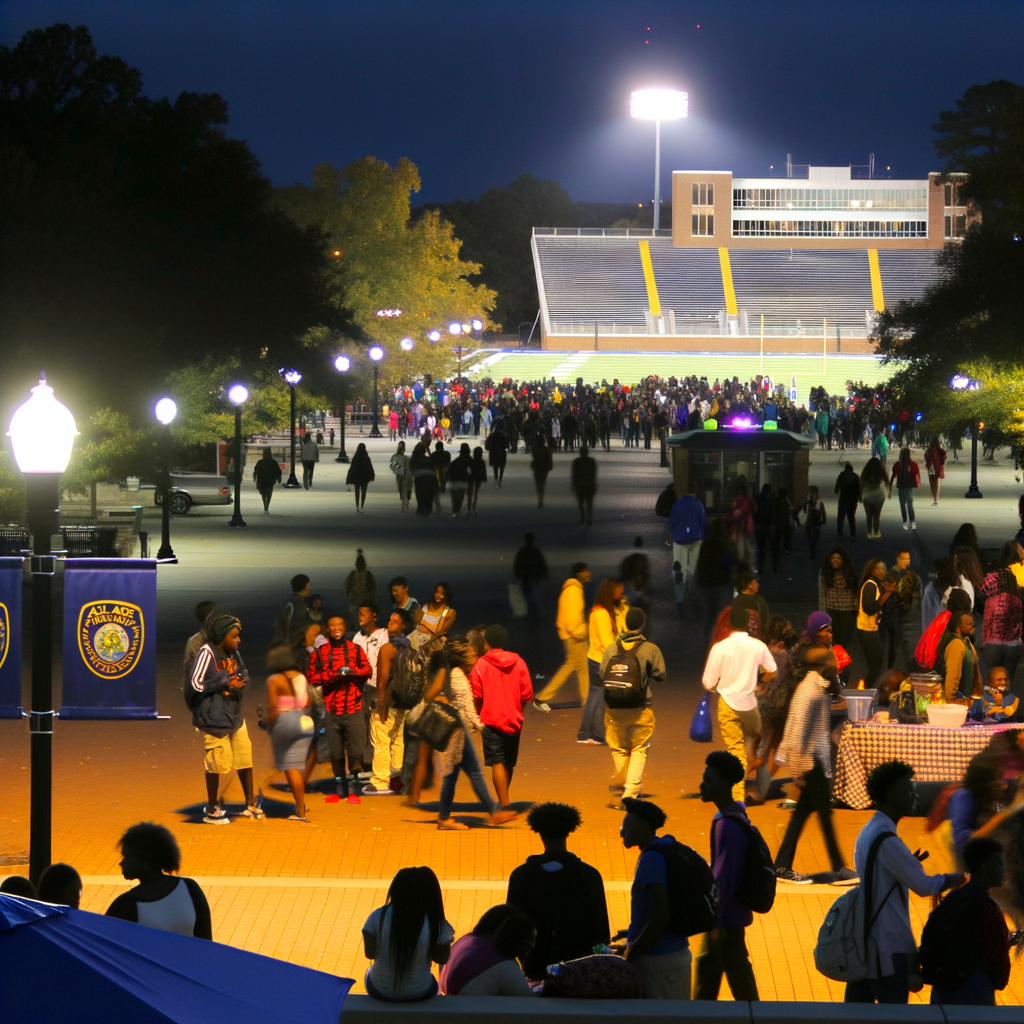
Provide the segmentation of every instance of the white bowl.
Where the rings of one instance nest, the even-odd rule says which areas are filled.
[[[943,703],[938,704],[932,703],[927,706],[928,721],[930,725],[948,728],[956,728],[962,726],[966,720],[968,709],[967,705],[962,705]]]

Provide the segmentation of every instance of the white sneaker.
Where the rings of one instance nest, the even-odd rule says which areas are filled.
[[[911,530],[915,530],[916,532],[916,521],[912,522],[911,522],[910,526]]]
[[[904,531],[906,531],[910,528],[908,523],[907,522],[903,522],[902,527]]]

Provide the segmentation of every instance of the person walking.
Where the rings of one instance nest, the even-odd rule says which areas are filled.
[[[717,714],[722,737],[727,749],[740,760],[744,768],[744,779],[733,786],[734,799],[743,803],[745,797],[745,779],[748,768],[755,763],[757,743],[761,732],[760,716],[757,707],[756,690],[762,671],[765,681],[770,681],[778,668],[766,645],[748,634],[750,619],[747,607],[734,604],[730,609],[730,635],[711,647],[702,679],[704,688],[719,694]]]
[[[611,941],[604,885],[600,872],[567,850],[567,837],[583,824],[579,810],[564,803],[548,802],[532,806],[527,818],[527,825],[542,841],[544,853],[530,856],[510,873],[506,902],[528,916],[534,923],[537,934],[534,949],[522,960],[524,973],[530,979],[543,979],[549,965],[589,956],[595,947]]]
[[[629,609],[625,596],[622,581],[614,577],[606,577],[601,583],[591,611],[588,624],[589,644],[587,652],[588,666],[588,690],[578,730],[577,742],[584,744],[605,744],[604,709],[604,687],[600,667],[606,649],[625,628],[625,616]]]
[[[120,865],[123,877],[128,881],[137,880],[139,884],[116,897],[106,911],[107,916],[161,930],[212,941],[212,928],[209,904],[199,884],[192,879],[176,875],[181,865],[180,848],[172,833],[165,826],[149,822],[142,822],[128,828],[118,842],[121,853]]]
[[[342,589],[347,601],[350,613],[350,621],[358,621],[359,608],[368,602],[376,602],[376,584],[374,575],[368,570],[366,560],[362,548],[358,548],[354,568],[345,579]]]
[[[254,799],[252,749],[241,707],[242,692],[250,677],[240,655],[241,621],[233,615],[213,613],[204,627],[207,640],[199,649],[189,669],[185,700],[192,713],[192,724],[204,736],[204,762],[207,797],[203,820],[205,824],[222,825],[230,823],[219,796],[220,778],[235,770],[242,787],[246,806],[239,816],[259,820],[266,816]]]
[[[886,467],[887,456],[889,447],[888,440],[883,429],[874,435],[871,451],[872,457],[877,457],[881,463],[884,471]]]
[[[553,468],[553,458],[551,450],[545,442],[544,435],[538,431],[535,437],[532,449],[532,457],[530,468],[534,477],[538,508],[544,508],[544,496],[547,478]]]
[[[253,479],[263,503],[263,515],[269,515],[269,509],[275,485],[281,483],[282,477],[281,466],[274,457],[270,447],[264,447],[261,459],[254,464]]]
[[[643,975],[643,998],[689,1000],[691,993],[691,953],[687,936],[671,928],[672,915],[669,891],[668,849],[677,843],[672,835],[656,835],[668,820],[664,811],[649,801],[626,798],[622,801],[626,810],[620,833],[624,848],[638,847],[640,851],[635,870],[630,899],[630,922],[627,934],[626,960],[638,967]],[[675,884],[684,884],[681,879],[675,879]]]
[[[810,556],[812,560],[816,559],[816,554],[822,528],[827,520],[826,507],[819,494],[818,486],[809,486],[804,505],[796,513],[797,523],[801,512],[805,515],[804,526],[809,546]]]
[[[389,469],[395,475],[402,511],[408,511],[412,485],[412,479],[409,456],[406,455],[406,444],[404,440],[399,442],[396,451],[389,460]]]
[[[715,804],[717,811],[711,822],[711,867],[718,895],[715,929],[705,935],[695,964],[697,1000],[718,1000],[722,976],[726,976],[733,999],[741,1001],[759,1001],[758,989],[745,940],[745,929],[753,923],[753,912],[740,901],[738,893],[744,880],[749,846],[754,836],[744,805],[733,798],[733,787],[744,780],[744,769],[740,760],[726,750],[712,751],[705,760],[705,768],[700,786],[701,802]]]
[[[368,484],[374,481],[375,474],[371,459],[364,443],[359,443],[352,457],[346,479],[346,483],[354,488],[356,510],[358,514],[365,511],[365,501]]]
[[[705,507],[693,494],[686,494],[675,501],[669,514],[669,524],[672,541],[673,575],[676,603],[681,603],[696,594],[696,569],[702,543],[706,535],[708,523]]]
[[[838,535],[842,537],[844,520],[849,522],[850,537],[856,537],[856,512],[860,497],[860,480],[851,463],[846,463],[843,470],[837,477],[834,491],[838,495],[837,514],[837,525]]]
[[[483,458],[483,448],[477,445],[473,450],[470,478],[468,482],[467,503],[467,511],[476,516],[477,512],[477,504],[480,488],[487,480],[487,466]]]
[[[900,507],[904,530],[916,530],[916,524],[913,503],[914,491],[920,486],[920,473],[916,462],[912,461],[909,447],[903,447],[900,453],[899,461],[894,465],[890,482],[889,492],[891,497],[892,487],[896,487],[899,499]]]
[[[921,897],[936,896],[944,890],[962,885],[966,877],[961,872],[927,875],[918,859],[896,833],[900,818],[915,813],[917,798],[913,767],[899,760],[890,760],[876,766],[867,777],[867,791],[876,812],[860,831],[855,842],[854,858],[858,877],[872,879],[870,890],[865,892],[864,917],[871,924],[867,931],[865,958],[869,973],[865,979],[846,983],[845,1002],[899,1004],[907,1003],[913,976],[917,976],[918,951],[910,923],[909,889]]]
[[[468,493],[472,471],[472,461],[469,443],[462,442],[459,453],[452,461],[448,469],[448,489],[450,497],[453,518],[458,518]]]
[[[441,514],[441,495],[446,492],[448,472],[452,459],[451,453],[446,450],[442,441],[438,440],[435,444],[434,450],[429,453],[430,460],[435,469],[437,480],[437,487],[434,496],[436,514]]]
[[[947,453],[942,447],[937,436],[933,436],[925,457],[925,465],[927,472],[934,506],[938,506],[941,483],[945,476],[944,469]]]
[[[577,499],[580,516],[579,523],[588,525],[592,524],[593,506],[594,498],[598,489],[597,481],[598,471],[597,463],[589,455],[587,447],[583,446],[580,450],[580,454],[571,464],[571,488]]]
[[[534,706],[538,711],[549,712],[551,708],[548,702],[556,695],[564,683],[575,673],[579,690],[581,706],[586,702],[589,685],[589,670],[587,664],[587,656],[589,640],[585,599],[585,585],[591,582],[592,574],[586,563],[578,562],[571,565],[569,578],[565,580],[559,597],[556,621],[556,628],[565,650],[565,661],[548,683],[535,697]]]
[[[825,677],[836,671],[833,650],[812,640],[812,645],[804,650],[802,661],[796,673],[798,681],[792,696],[782,740],[775,754],[776,761],[786,766],[793,774],[799,795],[775,860],[776,874],[781,880],[799,884],[812,881],[809,877],[795,872],[793,866],[796,848],[804,826],[812,813],[818,814],[832,870],[829,882],[849,882],[858,876],[845,865],[836,837],[832,820],[831,796],[830,699],[828,694],[829,680]]]
[[[861,648],[867,661],[866,686],[873,687],[880,671],[882,663],[882,650],[879,623],[883,607],[896,591],[896,584],[887,579],[887,568],[882,558],[870,558],[866,564],[862,575],[859,594],[856,629]]]
[[[853,636],[857,621],[858,583],[854,563],[844,547],[835,547],[827,553],[818,574],[818,610],[827,612],[832,621],[835,642],[847,649]]]
[[[509,446],[509,439],[500,420],[498,424],[485,439],[485,447],[489,454],[489,463],[493,470],[495,484],[499,490],[501,487],[506,466]]]
[[[548,576],[548,568],[545,557],[535,543],[535,535],[528,531],[524,536],[524,545],[515,553],[513,564],[513,576],[520,584],[527,607],[527,616],[534,621],[539,617],[536,591],[539,586]]]
[[[414,447],[410,461],[410,465],[417,504],[416,514],[428,517],[433,510],[434,500],[438,485],[437,472],[425,444],[421,442]]]
[[[501,625],[490,625],[484,633],[484,653],[470,672],[472,693],[481,723],[485,765],[492,768],[492,780],[501,811],[509,811],[509,788],[518,758],[523,720],[523,707],[534,699],[529,670],[520,656],[504,649],[509,635]]]
[[[881,462],[877,457],[872,457],[867,463],[860,476],[861,498],[865,513],[868,539],[877,539],[881,538],[880,525],[881,511],[887,496],[886,483],[886,474]]]
[[[650,690],[651,682],[663,683],[666,677],[665,661],[661,650],[643,636],[646,616],[640,608],[630,608],[625,617],[626,630],[605,650],[600,669],[604,685],[606,741],[610,750],[614,769],[610,790],[625,797],[640,798],[642,794],[642,781],[650,744],[656,724]],[[622,810],[622,804],[613,803],[613,809]]]
[[[313,484],[314,471],[320,457],[319,448],[311,434],[307,433],[304,438],[301,445],[301,458],[303,469],[303,489],[311,489]]]

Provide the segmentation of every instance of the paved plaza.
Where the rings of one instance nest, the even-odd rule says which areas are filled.
[[[356,978],[362,992],[361,925],[399,867],[428,863],[442,880],[447,918],[462,935],[487,907],[502,900],[509,871],[541,846],[522,818],[498,830],[483,827],[468,784],[460,779],[455,814],[480,826],[464,832],[439,832],[434,825],[437,788],[424,793],[424,809],[401,807],[399,799],[365,799],[360,806],[324,803],[322,793],[309,797],[310,825],[285,820],[292,807],[280,774],[274,775],[269,740],[256,726],[256,705],[264,701],[262,657],[291,574],[305,572],[328,610],[345,608],[341,585],[361,547],[385,605],[387,580],[400,573],[410,578],[412,594],[424,600],[439,579],[451,583],[459,627],[499,620],[510,627],[510,647],[523,655],[534,675],[551,676],[562,653],[553,625],[558,590],[571,562],[585,559],[597,578],[613,572],[637,535],[643,535],[654,577],[652,639],[665,649],[669,681],[653,693],[657,723],[645,779],[645,791],[670,815],[667,830],[707,855],[711,809],[694,796],[709,746],[689,742],[686,729],[701,693],[704,637],[687,615],[679,616],[672,596],[667,522],[653,515],[654,498],[670,479],[655,450],[597,452],[600,473],[593,527],[580,527],[568,485],[570,455],[556,455],[544,510],[536,509],[528,456],[511,454],[502,489],[486,484],[474,519],[402,514],[387,463],[393,443],[370,442],[377,477],[360,517],[327,448],[311,491],[277,489],[267,518],[250,483],[242,491],[246,529],[228,529],[229,508],[198,509],[171,524],[179,564],[159,568],[158,705],[161,721],[58,723],[54,743],[54,859],[74,864],[85,878],[84,908],[102,912],[123,888],[115,842],[125,827],[144,818],[170,826],[183,847],[183,872],[198,879],[210,897],[216,940]],[[201,825],[202,746],[181,698],[181,645],[194,628],[192,608],[206,598],[243,619],[243,653],[255,680],[244,703],[268,819],[217,828]],[[566,800],[580,807],[585,823],[569,845],[605,877],[613,930],[628,924],[628,890],[637,854],[623,849],[617,833],[622,814],[609,808],[610,758],[606,749],[575,743],[579,709],[541,714],[528,707],[512,801]],[[902,532],[896,503],[886,503],[879,542],[857,537],[850,548],[858,567],[875,552],[890,560],[896,547],[908,541],[916,566],[929,566],[961,521],[975,522],[984,547],[996,547],[1017,531],[1016,498],[1024,489],[1005,460],[981,469],[982,501],[965,501],[968,466],[948,463],[942,504],[935,510],[921,495],[918,532]],[[774,911],[756,918],[747,936],[762,999],[841,1000],[843,988],[815,972],[811,954],[818,927],[838,891],[827,887],[781,885]],[[0,817],[0,871],[23,873],[28,846],[28,726],[0,721],[0,782],[5,796]],[[785,614],[799,627],[816,602],[815,571],[801,530],[796,532],[793,552],[761,588],[773,611]],[[552,572],[541,596],[542,623],[512,620],[507,593],[514,553],[527,529],[534,531]],[[832,490],[840,454],[813,453],[810,477],[830,499],[822,554],[834,535]],[[796,871],[813,872],[829,868],[817,824],[811,823],[797,853]],[[776,851],[789,815],[773,799],[750,813]],[[909,846],[930,849],[929,871],[946,869],[944,855],[916,818],[899,826]],[[869,812],[840,811],[835,815],[841,849],[851,861],[854,839]],[[1017,964],[999,1002],[1024,1003],[1024,966]],[[928,914],[928,901],[911,898],[916,930]],[[228,802],[242,800],[236,781],[227,791]],[[158,535],[159,519],[150,510],[146,526]],[[859,450],[850,459],[859,471],[868,455]]]

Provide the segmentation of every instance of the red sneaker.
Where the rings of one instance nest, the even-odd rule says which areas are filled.
[[[361,799],[356,794],[352,793],[347,798],[347,802],[350,804],[361,804]]]
[[[324,802],[327,803],[333,803],[340,802],[340,797],[337,793],[333,793],[326,796]]]
[[[394,776],[390,779],[389,788],[396,794],[401,794],[403,791],[403,782],[399,776]]]

